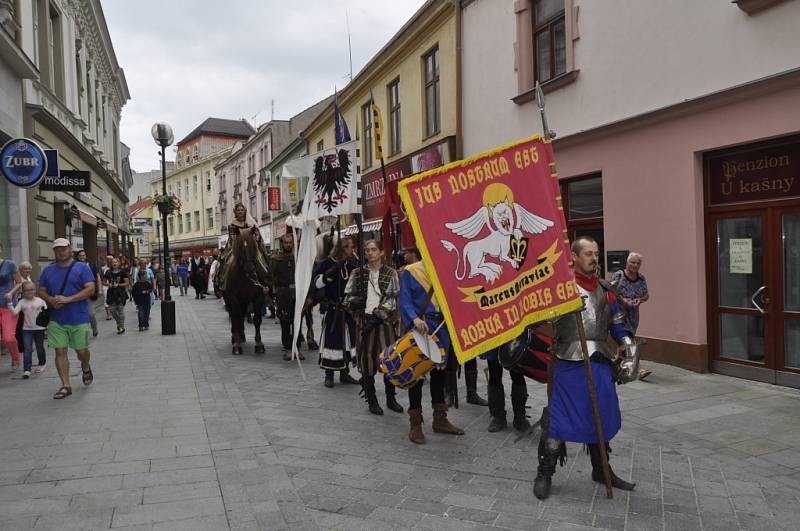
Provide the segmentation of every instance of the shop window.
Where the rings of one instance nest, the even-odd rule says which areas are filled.
[[[597,240],[600,253],[600,259],[601,273],[605,271],[604,233],[603,226],[603,205],[602,176],[598,174],[593,174],[588,176],[561,181],[562,202],[567,223],[568,234],[571,241],[580,236],[589,236]]]
[[[389,122],[390,140],[390,155],[395,155],[401,151],[401,131],[399,89],[399,78],[388,85]]]
[[[440,115],[441,111],[440,106],[439,49],[437,47],[423,57],[424,78],[425,86],[425,111],[426,137],[432,136],[440,132]]]

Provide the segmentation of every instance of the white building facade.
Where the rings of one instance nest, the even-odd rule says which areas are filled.
[[[127,228],[127,189],[131,183],[126,173],[119,126],[121,109],[130,98],[124,73],[117,61],[99,0],[31,0],[17,3],[20,29],[19,41],[23,50],[40,71],[39,79],[27,79],[24,83],[24,136],[36,140],[44,149],[57,149],[59,169],[89,171],[91,176],[91,192],[41,192],[37,189],[28,190],[26,199],[30,259],[36,268],[52,261],[51,241],[61,236],[70,239],[75,249],[84,248],[91,261],[101,260],[108,254],[124,252],[128,247]]]

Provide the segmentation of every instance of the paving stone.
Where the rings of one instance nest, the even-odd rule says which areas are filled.
[[[50,398],[54,376],[21,384],[0,374],[0,426],[0,529],[46,528],[61,515],[86,515],[101,527],[143,529],[398,529],[415,527],[425,529],[665,529],[794,529],[800,484],[800,421],[796,418],[797,391],[715,375],[701,375],[654,363],[658,377],[650,383],[638,382],[618,387],[624,426],[612,444],[615,471],[638,482],[636,490],[605,499],[602,488],[588,480],[590,465],[579,444],[568,444],[568,465],[556,474],[551,498],[543,503],[533,497],[531,489],[536,466],[534,437],[515,442],[514,432],[486,433],[486,409],[464,405],[449,412],[454,421],[468,429],[465,437],[444,437],[429,431],[430,413],[426,405],[427,443],[419,447],[408,442],[406,415],[370,416],[353,386],[322,387],[322,373],[308,361],[304,383],[295,365],[281,361],[277,323],[267,319],[262,328],[268,354],[254,356],[249,342],[244,356],[230,356],[229,324],[218,300],[179,298],[177,335],[114,334],[113,323],[101,321],[101,334],[93,343],[97,381],[88,389],[78,388],[72,400],[54,404]],[[538,392],[528,401],[535,411],[545,403]],[[22,407],[33,399],[46,407]],[[479,379],[479,393],[485,393],[485,379]],[[158,305],[152,317],[158,323]]]
[[[216,515],[224,515],[225,511],[221,498],[211,498],[150,504],[115,509],[112,526],[117,527],[128,525],[153,524]]]

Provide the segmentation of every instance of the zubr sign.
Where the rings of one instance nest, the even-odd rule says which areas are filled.
[[[0,170],[6,180],[13,185],[26,188],[37,185],[47,171],[47,159],[44,151],[34,142],[28,139],[21,138],[11,140],[4,145],[0,154],[1,159]]]

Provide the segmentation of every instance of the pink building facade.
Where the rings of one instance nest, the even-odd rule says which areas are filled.
[[[584,0],[496,2],[478,0],[462,2],[462,134],[464,157],[542,131],[539,112],[532,99],[534,82],[538,79],[546,92],[548,125],[558,134],[553,143],[571,236],[590,234],[602,244],[605,273],[623,265],[627,250],[641,253],[651,298],[641,309],[641,323],[636,335],[649,339],[646,357],[700,371],[712,371],[768,382],[800,387],[800,59],[800,35],[792,29],[792,20],[800,20],[800,4],[780,1],[754,14],[744,10],[754,3],[676,2],[591,2]]]

